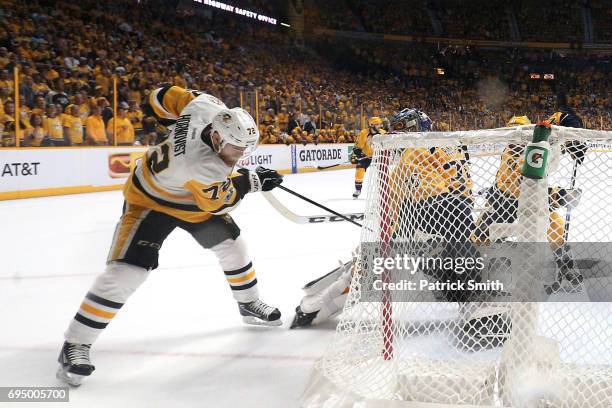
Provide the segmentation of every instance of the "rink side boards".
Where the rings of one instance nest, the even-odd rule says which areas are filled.
[[[0,200],[6,200],[115,190],[122,189],[125,181],[138,160],[147,149],[147,147],[85,147],[17,148],[0,148]],[[261,166],[275,169],[284,174],[321,171],[318,166],[333,170],[350,168],[349,159],[353,144],[330,144],[328,145],[260,145],[251,157],[240,162],[240,166],[252,169]]]

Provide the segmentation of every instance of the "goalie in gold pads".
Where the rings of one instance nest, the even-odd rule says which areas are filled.
[[[449,243],[457,243],[473,257],[478,256],[469,238],[474,226],[472,219],[472,183],[469,172],[469,157],[464,146],[448,146],[448,148],[407,148],[394,151],[390,149],[389,154],[400,156],[389,161],[398,165],[391,169],[388,199],[383,192],[381,196],[389,205],[387,213],[395,228],[394,243],[424,240]],[[297,308],[291,328],[297,328],[320,324],[341,311],[348,294],[347,288],[356,265],[354,260],[309,283],[303,288],[305,295]],[[493,308],[471,308],[462,303],[461,329],[456,340],[463,340],[466,336],[485,347],[497,346],[502,344],[508,331],[500,310]],[[403,109],[391,119],[391,138],[394,132],[427,132],[431,130],[431,121],[426,114],[416,109]],[[488,337],[475,331],[493,322],[500,330]],[[445,280],[438,271],[426,271],[438,280]],[[458,300],[456,294],[446,293],[447,300]],[[417,229],[421,233],[421,237],[416,236]],[[474,275],[468,271],[465,275]]]
[[[477,252],[470,240],[470,235],[474,230],[475,226],[472,216],[473,211],[472,182],[469,171],[469,156],[466,146],[450,144],[430,148],[422,147],[403,149],[395,167],[391,171],[389,179],[389,219],[393,226],[394,241],[419,242],[432,239],[439,243],[445,258],[469,257],[478,258]],[[392,130],[427,132],[431,131],[431,121],[427,115],[417,109],[407,109],[398,113],[391,121]],[[463,279],[468,280],[479,280],[480,276],[474,268],[470,268],[461,276],[449,271],[438,268],[427,273],[440,281]],[[464,301],[472,294],[462,291],[446,291],[445,295],[448,301]]]
[[[230,109],[214,96],[203,93],[190,92],[191,97],[179,87],[169,87],[162,96],[162,91],[157,92],[158,107],[167,120],[175,119],[173,129],[162,144],[150,148],[136,165],[125,185],[123,214],[118,222],[109,253],[105,270],[91,286],[65,333],[65,342],[60,353],[57,377],[72,385],[79,385],[82,378],[91,374],[94,369],[89,357],[90,347],[152,270],[157,268],[159,252],[165,240],[174,229],[179,228],[189,233],[201,247],[211,250],[217,258],[245,323],[275,326],[281,325],[280,310],[259,300],[256,272],[240,229],[228,213],[238,206],[247,193],[272,190],[282,182],[282,177],[274,170],[258,168],[254,171],[239,169],[237,175],[233,175],[234,166],[241,158],[249,155],[257,146],[259,135],[255,121],[246,111],[240,108]]]
[[[364,177],[368,168],[371,163],[373,151],[371,145],[372,137],[377,134],[383,134],[386,132],[382,127],[384,122],[378,117],[374,116],[369,119],[368,124],[368,128],[361,131],[354,146],[353,152],[351,156],[351,163],[356,164],[355,179],[355,191],[353,194],[353,198],[358,198],[361,193]]]

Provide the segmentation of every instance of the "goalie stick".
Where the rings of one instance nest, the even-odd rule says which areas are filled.
[[[302,224],[308,224],[334,222],[348,221],[360,227],[361,227],[361,223],[355,222],[358,220],[360,221],[364,219],[364,213],[354,213],[340,214],[316,203],[316,205],[333,213],[335,215],[299,215],[291,211],[285,206],[270,192],[263,192],[262,194],[264,197],[271,205],[275,209],[282,215],[289,220],[295,223]],[[306,198],[295,193],[298,197],[306,199]],[[308,202],[315,203],[311,200],[307,199]],[[292,192],[292,190],[282,188]]]
[[[571,218],[571,208],[568,208],[565,215],[565,228],[564,235],[563,239],[566,243],[568,238],[569,233],[569,229]],[[577,176],[577,172],[579,164],[578,165],[578,160],[574,160],[573,167],[573,171],[571,179],[570,188],[572,191],[575,187]]]

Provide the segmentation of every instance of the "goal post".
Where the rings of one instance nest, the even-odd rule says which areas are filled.
[[[483,407],[612,408],[612,132],[531,125],[474,131],[382,134],[373,138],[374,157],[367,174],[366,207],[359,254],[353,272],[349,295],[333,340],[316,366],[301,403],[307,407]],[[571,226],[563,221],[571,210]]]

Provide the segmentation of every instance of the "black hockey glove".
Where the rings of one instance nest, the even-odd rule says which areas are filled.
[[[254,172],[246,169],[239,169],[238,172],[249,179],[250,186],[250,192],[269,191],[281,184],[284,178],[277,171],[259,166],[255,170]]]
[[[366,168],[368,167],[371,162],[371,158],[366,156],[360,148],[354,148],[351,157],[351,162],[352,164],[356,164],[361,167]]]
[[[572,159],[576,161],[578,165],[581,165],[584,160],[585,155],[588,148],[586,144],[578,141],[571,141],[564,144],[564,152],[569,153]]]
[[[237,172],[241,174],[244,179],[247,180],[247,192],[269,191],[282,183],[282,176],[274,170],[264,168],[260,166],[254,171],[251,171],[247,169],[238,169]]]
[[[364,156],[359,158],[356,161],[357,166],[363,168],[368,168],[371,163],[372,159],[371,157]]]
[[[281,184],[283,180],[283,176],[278,173],[277,171],[258,166],[255,171],[261,183],[262,187],[262,191],[269,191]]]
[[[351,155],[351,160],[350,160],[352,164],[356,164],[360,158],[364,157],[364,155],[361,149],[357,148],[354,148]]]

